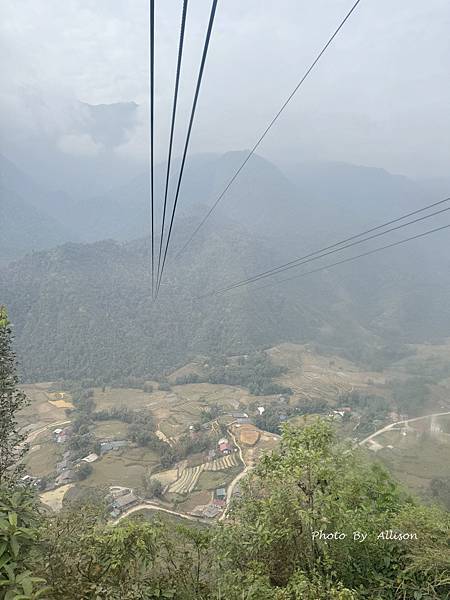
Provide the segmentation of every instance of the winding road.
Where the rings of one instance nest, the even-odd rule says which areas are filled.
[[[252,466],[246,464],[243,455],[242,449],[233,433],[229,430],[227,430],[232,438],[235,445],[238,449],[239,455],[244,468],[230,483],[227,489],[226,506],[222,514],[219,519],[220,522],[225,519],[227,515],[227,511],[231,501],[233,493],[235,487],[242,478],[248,473]]]
[[[191,521],[204,523],[210,526],[211,522],[204,520],[204,519],[192,516],[185,513],[181,513],[161,506],[158,504],[149,501],[145,501],[138,504],[132,507],[119,516],[117,519],[112,522],[113,526],[118,524],[122,519],[126,518],[132,514],[139,511],[144,510],[152,510],[159,511],[171,514]]]
[[[444,416],[450,415],[450,411],[446,412],[436,413],[431,414],[400,421],[392,423],[384,427],[373,433],[358,443],[360,446],[372,440],[379,435],[388,431],[394,428],[402,425],[406,425],[407,423],[416,422],[423,419]]]

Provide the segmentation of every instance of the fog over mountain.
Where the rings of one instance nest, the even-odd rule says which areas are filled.
[[[85,0],[41,0],[22,2],[4,0],[0,27],[2,80],[0,84],[1,151],[42,183],[66,191],[103,191],[137,175],[148,160],[148,4]],[[270,134],[260,150],[272,162],[339,161],[373,166],[414,177],[447,177],[450,154],[448,141],[450,88],[448,79],[450,7],[445,0],[393,2],[362,3],[305,85]],[[319,0],[307,6],[294,0],[272,3],[229,1],[218,6],[214,38],[210,48],[192,141],[192,152],[224,152],[252,145],[297,83],[305,70],[352,3],[347,0]],[[179,3],[171,0],[158,5],[156,31],[158,50],[156,76],[157,160],[165,161],[180,14]],[[175,141],[178,155],[192,97],[208,8],[200,1],[189,6],[180,96],[179,131]]]

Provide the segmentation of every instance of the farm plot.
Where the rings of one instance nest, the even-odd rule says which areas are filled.
[[[122,450],[114,451],[104,455],[101,459],[93,464],[93,473],[78,485],[83,486],[107,486],[116,485],[134,488],[141,486],[143,475],[159,464],[159,455],[147,448],[127,448]]]
[[[267,352],[276,364],[289,368],[287,372],[275,380],[291,388],[298,399],[309,402],[318,399],[325,399],[331,405],[335,404],[340,395],[350,392],[354,389],[381,393],[383,389],[379,387],[385,385],[385,378],[382,374],[369,371],[363,371],[354,363],[336,355],[325,356],[313,352],[306,346],[286,343],[276,346]]]
[[[204,471],[219,471],[228,469],[238,465],[238,461],[236,453],[234,453],[214,460],[204,465]]]
[[[194,489],[201,474],[204,469],[204,464],[191,468],[186,468],[182,473],[180,478],[174,483],[170,486],[169,491],[172,493],[176,493],[181,494],[190,493]]]

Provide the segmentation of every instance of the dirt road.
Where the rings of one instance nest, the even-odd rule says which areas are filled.
[[[183,513],[178,512],[161,506],[157,504],[153,503],[149,501],[146,501],[132,507],[117,518],[112,524],[115,525],[119,523],[123,519],[127,517],[136,512],[143,510],[152,510],[159,511],[167,513],[192,521],[204,523],[208,524],[212,524],[205,520]]]
[[[235,487],[240,480],[247,474],[251,467],[245,463],[241,446],[238,443],[236,438],[232,432],[229,429],[228,432],[232,438],[235,445],[238,449],[239,455],[243,465],[244,465],[244,469],[232,480],[227,489],[226,506],[222,514],[219,519],[219,522],[226,518],[228,508],[231,501],[233,492]]]
[[[364,444],[373,439],[379,435],[388,431],[396,427],[404,425],[408,423],[415,422],[423,419],[435,417],[444,416],[450,415],[450,412],[445,412],[441,413],[435,413],[405,420],[392,423],[384,427],[373,433],[364,439],[359,443],[360,446]]]

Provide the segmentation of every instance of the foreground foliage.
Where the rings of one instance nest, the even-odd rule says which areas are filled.
[[[51,600],[128,600],[166,598],[177,600],[366,600],[435,600],[447,598],[450,593],[449,513],[416,504],[401,492],[385,471],[376,465],[367,465],[357,451],[338,443],[328,422],[318,421],[302,429],[285,426],[279,450],[265,457],[243,485],[241,497],[234,501],[227,524],[204,529],[186,527],[156,520],[128,519],[114,526],[107,522],[105,507],[100,498],[93,497],[86,505],[68,504],[59,514],[43,515],[29,529],[26,569],[47,580],[48,588],[45,597]],[[416,533],[417,539],[379,539],[379,533],[384,531]],[[320,539],[319,531],[325,534],[340,532],[342,539]],[[352,538],[355,531],[368,534],[363,543]]]
[[[12,332],[5,306],[0,305],[0,485],[12,485],[19,477],[23,470],[23,464],[22,459],[26,451],[25,436],[19,432],[17,424],[17,413],[28,404],[25,394],[17,388],[18,378],[16,372],[16,366],[15,355],[12,350]]]

